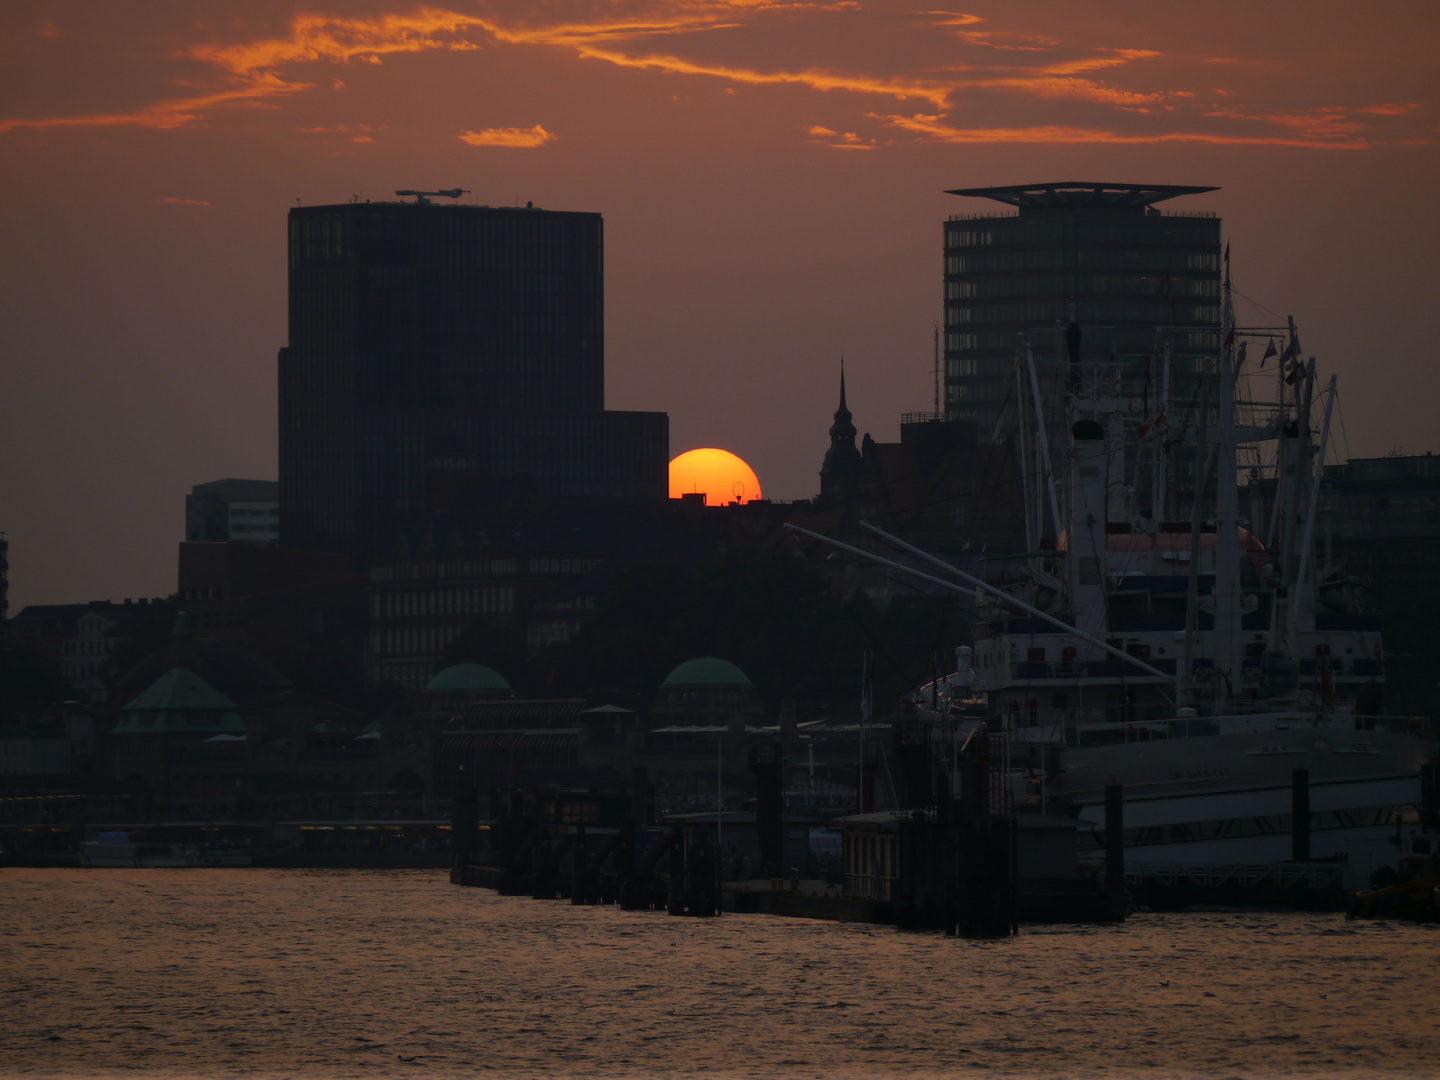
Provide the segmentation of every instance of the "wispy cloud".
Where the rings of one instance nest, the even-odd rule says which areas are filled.
[[[1396,103],[1380,104],[1356,108],[1354,112],[1364,114],[1384,116],[1402,116],[1420,108],[1419,103],[1410,102],[1406,103]]]
[[[207,201],[176,197],[160,197],[153,201],[161,204],[178,205],[198,207],[210,207],[211,203]]]
[[[877,148],[879,140],[864,137],[855,132],[840,132],[824,126],[817,125],[806,129],[811,142],[833,149],[869,151]]]
[[[1107,129],[1057,125],[1010,127],[959,128],[946,123],[943,116],[917,114],[913,116],[874,116],[877,120],[924,137],[928,141],[958,144],[1092,144],[1137,145],[1172,143],[1196,143],[1216,145],[1247,145],[1304,147],[1330,149],[1365,149],[1370,145],[1361,139],[1321,140],[1281,136],[1241,135],[1216,132],[1176,131],[1142,133],[1122,132]]]
[[[1365,131],[1365,124],[1350,117],[1349,111],[1341,107],[1330,106],[1304,112],[1281,112],[1261,113],[1249,112],[1233,109],[1215,109],[1206,113],[1205,117],[1258,122],[1297,132],[1318,143],[1325,140],[1346,139],[1356,136]]]
[[[558,137],[538,124],[531,128],[490,128],[479,131],[466,131],[457,136],[460,140],[472,146],[487,146],[517,148],[531,148],[543,146],[555,140]]]
[[[1412,102],[1386,103],[1359,107],[1273,110],[1232,97],[1204,114],[1175,72],[1196,69],[1209,57],[1170,58],[1155,49],[1067,42],[1039,32],[1017,18],[1013,28],[966,12],[937,10],[906,13],[897,17],[903,30],[925,34],[911,66],[890,53],[875,65],[755,64],[742,51],[769,27],[855,18],[860,6],[850,0],[809,5],[783,0],[633,0],[639,7],[601,6],[573,19],[548,17],[554,7],[537,7],[521,18],[501,17],[481,8],[462,10],[426,6],[403,12],[356,16],[309,13],[294,16],[279,35],[234,41],[213,40],[183,48],[172,59],[202,66],[179,84],[198,88],[133,110],[0,120],[0,130],[130,126],[173,129],[196,125],[220,108],[270,105],[321,85],[342,89],[346,83],[316,65],[382,65],[400,55],[485,52],[500,49],[551,49],[617,68],[720,81],[729,86],[795,87],[914,103],[933,116],[933,130],[915,133],[945,141],[1110,142],[1150,143],[1180,141],[1288,146],[1365,146],[1368,117],[1402,117],[1419,107]],[[939,118],[952,114],[979,117],[995,94],[1075,103],[1079,114],[1072,124],[944,124]],[[554,141],[554,134],[539,127],[466,130],[457,138],[476,146],[535,147]],[[878,146],[853,132],[809,133],[808,139],[846,150]],[[937,28],[946,32],[948,50],[961,53],[956,62],[940,68],[929,63]],[[702,51],[691,46],[698,35],[713,35]]]
[[[50,130],[63,128],[140,126],[161,129],[174,129],[188,126],[200,120],[208,110],[218,105],[262,102],[308,89],[314,84],[290,82],[272,73],[263,72],[236,88],[163,101],[129,112],[86,114],[57,117],[0,119],[0,133],[21,129]]]

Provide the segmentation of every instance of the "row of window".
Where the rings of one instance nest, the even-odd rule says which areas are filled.
[[[487,573],[498,576],[515,573],[517,564],[515,559],[497,559],[493,560],[465,561],[456,563],[418,564],[372,568],[370,575],[371,580],[376,582],[413,578],[427,578],[453,576],[473,577]]]
[[[1103,301],[1089,301],[1081,305],[1082,313],[1092,319],[1113,319],[1119,321],[1169,323],[1172,319],[1203,324],[1220,322],[1219,305],[1175,305],[1166,299],[1158,297],[1150,300],[1125,302]],[[947,325],[961,325],[971,323],[1022,323],[1033,326],[1068,318],[1069,305],[1061,302],[1020,303],[946,306],[945,315]]]
[[[462,632],[461,628],[452,626],[386,630],[377,634],[374,639],[375,651],[390,655],[438,655]]]
[[[978,281],[952,280],[945,281],[945,299],[950,300],[980,298],[1010,299],[1024,295],[1120,294],[1140,298],[1218,298],[1220,294],[1220,281],[1214,277],[1200,278],[1177,277],[1165,282],[1165,275],[1153,273],[1136,275],[1043,274],[990,278]]]
[[[377,617],[413,617],[481,614],[514,611],[514,586],[493,586],[489,587],[445,588],[377,593],[372,598],[372,614]]]
[[[1004,250],[973,253],[947,253],[944,260],[945,274],[963,274],[1086,268],[1114,270],[1135,270],[1150,274],[1169,266],[1171,272],[1217,272],[1219,267],[1219,253],[1189,251],[1166,248],[1066,248]]]
[[[1093,220],[1057,218],[1014,217],[966,222],[946,222],[945,239],[946,247],[983,247],[995,245],[1086,243],[1141,245],[1219,243],[1219,223],[1213,218],[1146,217],[1142,218]]]
[[[62,644],[62,653],[66,655],[109,655],[114,643],[111,639],[65,639]]]
[[[945,362],[945,372],[947,380],[984,378],[992,382],[1011,379],[1013,350],[1010,356],[987,358],[962,358],[948,357]],[[1171,356],[1170,369],[1174,375],[1185,375],[1213,368],[1213,359],[1202,356]],[[1034,352],[1039,373],[1043,374],[1049,358],[1045,352]],[[1134,358],[1122,357],[1122,361]],[[962,398],[969,395],[958,395]]]
[[[1013,355],[1017,345],[1015,332],[1010,329],[970,333],[948,332],[945,337],[945,348],[947,353],[978,350],[998,352]],[[1197,352],[1218,350],[1220,336],[1217,331],[1186,331],[1175,335],[1171,338],[1179,347]],[[1177,359],[1172,361],[1178,371],[1180,367]]]

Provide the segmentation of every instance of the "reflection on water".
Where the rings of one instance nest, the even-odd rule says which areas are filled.
[[[1440,1058],[1438,928],[1346,921],[1338,914],[1140,914],[1121,927],[1029,928],[1014,940],[978,943],[869,927],[748,915],[703,921],[498,896],[487,890],[453,888],[437,873],[246,870],[0,871],[0,1072],[65,1076],[143,1072],[211,1076],[589,1076],[882,1077],[990,1073],[1039,1076],[1356,1074],[1435,1075]]]

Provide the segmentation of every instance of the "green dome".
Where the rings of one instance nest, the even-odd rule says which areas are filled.
[[[428,692],[508,691],[512,688],[503,677],[492,669],[481,664],[463,663],[446,668],[435,675],[424,688]]]
[[[700,657],[686,661],[675,668],[665,679],[663,685],[678,686],[751,686],[751,682],[742,670],[732,663],[718,657]]]

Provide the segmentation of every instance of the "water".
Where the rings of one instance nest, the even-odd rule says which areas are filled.
[[[0,1073],[75,1077],[101,1075],[348,1077],[640,1077],[1235,1076],[1440,1075],[1440,929],[1309,914],[1139,914],[1121,927],[1026,928],[1017,939],[980,943],[871,927],[748,915],[701,921],[499,896],[487,890],[455,888],[438,872],[267,871],[257,870],[7,870],[0,880]]]

